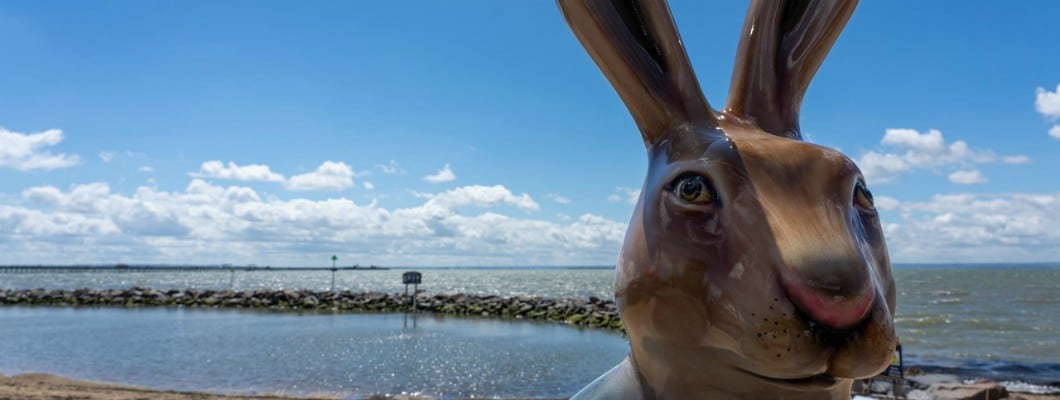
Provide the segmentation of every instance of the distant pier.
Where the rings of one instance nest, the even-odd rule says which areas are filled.
[[[357,271],[388,270],[389,268],[372,265],[367,267],[358,265],[342,267],[271,267],[223,265],[218,266],[140,266],[118,264],[111,266],[89,265],[68,265],[64,266],[44,265],[0,265],[0,274],[6,274],[15,273],[19,274],[40,273],[94,273],[149,272],[218,272],[241,271]]]

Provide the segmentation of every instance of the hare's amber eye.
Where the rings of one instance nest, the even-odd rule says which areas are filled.
[[[691,203],[704,204],[710,204],[716,199],[707,179],[705,177],[697,175],[690,175],[685,177],[679,178],[673,188],[674,192],[683,200]]]
[[[868,190],[863,182],[858,182],[855,187],[853,200],[855,205],[868,210],[873,210],[874,208],[873,194]]]

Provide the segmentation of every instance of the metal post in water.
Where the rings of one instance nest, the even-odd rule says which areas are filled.
[[[333,292],[335,291],[335,275],[337,270],[338,269],[333,266],[333,268],[331,268],[331,287],[330,291]]]
[[[234,268],[229,268],[230,272],[230,277],[229,290],[232,290],[234,286]]]

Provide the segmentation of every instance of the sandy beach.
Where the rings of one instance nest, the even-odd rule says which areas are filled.
[[[320,394],[301,397],[278,395],[222,395],[202,392],[168,391],[132,386],[76,380],[49,374],[33,373],[6,377],[0,374],[0,399],[9,400],[150,400],[330,400],[346,398],[335,394]],[[399,395],[394,396],[384,395],[374,395],[363,400],[431,400],[431,397]],[[513,398],[500,400],[529,400]]]
[[[71,399],[86,400],[139,400],[146,399],[169,400],[205,400],[220,399],[233,400],[296,399],[292,397],[276,395],[228,396],[205,393],[152,390],[148,388],[75,380],[48,374],[22,374],[9,377],[0,376],[0,398],[15,400]],[[321,396],[299,397],[297,399],[336,399],[340,397],[323,395]]]

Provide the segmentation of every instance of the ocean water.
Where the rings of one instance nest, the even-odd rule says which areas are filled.
[[[331,286],[331,271],[269,271],[265,270],[241,271],[237,269],[232,275],[229,271],[125,272],[50,273],[46,274],[26,273],[0,274],[0,288],[41,288],[52,289],[149,287],[162,290],[194,288],[218,290],[232,288],[236,290],[275,289],[299,289],[328,290]],[[422,268],[423,282],[418,288],[434,293],[450,293],[489,294],[505,296],[525,295],[547,297],[589,297],[613,298],[613,270],[601,268],[492,268],[488,269]],[[335,274],[336,290],[394,292],[404,291],[401,275],[409,270],[403,269],[369,270],[339,271]]]
[[[1060,384],[1060,264],[1047,265],[896,265],[895,276],[898,292],[896,324],[904,350],[906,364],[1001,380],[1018,378],[1040,383]],[[165,289],[203,288],[218,289],[329,289],[332,273],[325,271],[237,271],[233,274],[220,272],[141,272],[29,274],[0,274],[0,288],[120,288],[138,286]],[[424,282],[419,288],[434,293],[463,293],[557,297],[612,297],[613,270],[600,268],[547,268],[465,269],[422,268]],[[336,276],[336,288],[357,291],[400,292],[402,268],[383,271],[339,271]]]

